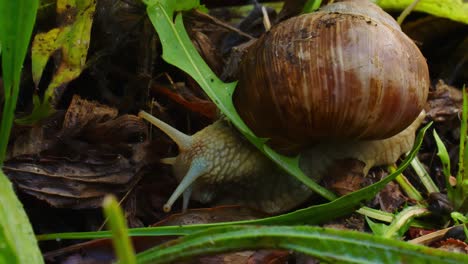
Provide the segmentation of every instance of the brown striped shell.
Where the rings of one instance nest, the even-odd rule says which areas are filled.
[[[258,136],[270,138],[273,144],[281,150],[291,150],[325,140],[374,139],[382,139],[395,135],[411,124],[422,110],[427,98],[429,83],[429,74],[425,59],[415,44],[402,31],[394,19],[377,6],[367,1],[347,1],[330,5],[317,12],[292,18],[277,25],[259,39],[247,52],[240,67],[239,84],[233,97],[236,108],[249,127],[255,131]]]

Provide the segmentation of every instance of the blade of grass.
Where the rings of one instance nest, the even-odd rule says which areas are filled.
[[[468,255],[452,253],[427,247],[411,244],[396,240],[383,238],[360,232],[344,230],[339,230],[307,226],[297,226],[293,227],[279,226],[264,227],[252,226],[225,227],[212,228],[156,247],[137,255],[138,263],[172,263],[186,259],[192,259],[197,256],[222,252],[269,248],[292,250],[316,257],[330,263],[342,262],[351,263],[464,263],[468,262]]]
[[[459,156],[458,171],[456,176],[457,184],[458,201],[454,204],[456,209],[462,208],[462,207],[466,210],[468,210],[468,208],[464,208],[464,207],[468,207],[467,202],[468,204],[468,149],[467,145],[468,133],[468,97],[465,85],[462,90],[463,92],[463,102],[461,124],[460,131]]]
[[[112,234],[112,241],[114,248],[116,254],[118,259],[121,263],[132,264],[136,264],[136,259],[134,250],[131,242],[128,235],[128,231],[124,215],[117,201],[114,196],[109,195],[104,198],[103,204],[103,209],[106,216],[108,220],[107,224]]]
[[[416,201],[423,201],[423,198],[421,194],[402,173],[396,177],[396,181],[407,195],[408,195],[408,197]],[[393,165],[388,167],[389,170],[392,174],[396,169],[395,165]]]
[[[305,13],[310,13],[316,10],[320,7],[322,1],[320,0],[308,0],[305,4],[302,12]]]
[[[16,1],[0,0],[0,14],[2,14],[0,18],[0,40],[3,49],[2,60],[4,96],[4,106],[0,129],[0,166],[5,158],[8,141],[14,117],[14,112],[19,91],[19,86],[22,66],[26,54],[35,20],[38,4],[38,0],[20,0]]]
[[[447,150],[444,144],[436,131],[434,129],[433,134],[437,147],[438,150],[437,155],[441,161],[443,173],[445,177],[445,181],[447,190],[447,194],[450,201],[455,204],[457,199],[457,196],[456,189],[452,186],[450,178],[452,177],[451,173],[450,158]]]
[[[418,176],[421,181],[421,182],[429,193],[436,192],[440,192],[439,188],[435,184],[432,180],[430,176],[423,166],[422,164],[416,156],[411,163],[412,167]]]
[[[180,226],[171,226],[129,229],[130,236],[153,236],[176,235],[187,235],[210,227],[230,225],[286,225],[319,224],[332,219],[349,214],[358,209],[365,201],[374,197],[382,188],[396,177],[410,165],[411,161],[416,155],[421,145],[425,133],[431,124],[429,124],[420,130],[416,138],[414,147],[394,173],[374,184],[357,191],[341,197],[333,201],[323,204],[313,206],[282,215],[255,220],[207,224]],[[90,232],[68,233],[48,234],[36,236],[38,240],[65,239],[79,239],[106,238],[110,237],[110,232],[106,231],[100,232]]]
[[[2,165],[6,156],[7,148],[15,111],[20,86],[20,79],[23,62],[25,58],[36,16],[39,0],[0,0],[0,41],[2,44],[2,63],[4,95],[4,105],[0,127],[0,165]],[[22,205],[15,195],[12,185],[1,169],[0,172],[0,260],[4,263],[43,263],[42,255],[39,249],[31,226]]]

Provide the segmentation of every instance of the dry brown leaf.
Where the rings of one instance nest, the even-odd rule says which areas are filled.
[[[58,118],[51,119],[54,126],[50,126],[50,122],[45,122],[41,127],[33,127],[22,136],[17,137],[12,154],[5,164],[4,169],[9,178],[15,183],[20,190],[48,203],[55,207],[78,208],[92,208],[99,207],[102,199],[106,194],[111,193],[117,194],[125,192],[139,179],[140,172],[145,164],[147,142],[142,142],[146,138],[147,128],[143,121],[135,116],[127,115],[117,117],[117,110],[95,102],[84,100],[75,95],[66,113],[60,127]]]

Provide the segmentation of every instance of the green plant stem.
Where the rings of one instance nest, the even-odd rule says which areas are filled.
[[[0,135],[3,137],[0,140],[0,167],[3,166],[6,157],[8,142],[10,136],[11,130],[13,124],[14,112],[18,95],[19,89],[19,85],[15,85],[17,86],[12,89],[11,95],[5,88],[5,100],[4,107],[2,115],[2,120],[0,128]]]
[[[438,188],[432,180],[430,176],[421,163],[417,157],[416,157],[412,160],[411,164],[414,170],[429,193],[436,192],[440,192],[439,188]]]
[[[411,183],[403,174],[399,174],[395,179],[398,184],[400,185],[403,190],[408,196],[410,198],[416,201],[423,201],[423,198],[419,191],[414,187]],[[393,165],[388,167],[389,171],[392,173],[396,171],[396,167]]]
[[[128,231],[126,223],[123,212],[114,196],[109,195],[104,198],[103,204],[103,209],[106,216],[108,220],[107,224],[112,234],[112,241],[116,255],[121,263],[132,264],[136,264],[136,259],[134,250],[131,242],[129,238]]]
[[[355,212],[373,219],[388,223],[391,223],[394,219],[395,218],[394,214],[387,212],[367,207],[361,207],[360,209]],[[429,229],[434,228],[434,226],[417,220],[412,220],[414,221],[410,223],[412,227],[424,228]]]
[[[413,10],[420,1],[421,0],[414,0],[409,6],[405,8],[397,19],[397,23],[400,25],[402,25],[402,24],[405,19]]]
[[[394,215],[391,213],[390,213],[375,209],[367,207],[362,207],[356,211],[358,213],[371,218],[381,221],[389,223],[393,221]]]
[[[415,188],[403,174],[401,174],[395,178],[396,182],[401,186],[403,190],[408,196],[410,198],[416,201],[423,201],[424,199],[417,189]]]

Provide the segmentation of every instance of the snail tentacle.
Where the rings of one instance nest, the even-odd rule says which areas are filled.
[[[146,120],[161,130],[167,135],[176,143],[180,150],[186,150],[191,148],[193,141],[192,137],[183,133],[180,131],[174,128],[161,120],[156,118],[150,114],[142,110],[142,111],[139,112],[138,116]]]
[[[206,162],[201,159],[194,159],[191,164],[189,169],[176,189],[172,194],[162,209],[166,212],[172,211],[170,210],[174,202],[183,194],[183,211],[185,211],[188,206],[188,202],[192,191],[192,184],[201,176],[207,172]]]

